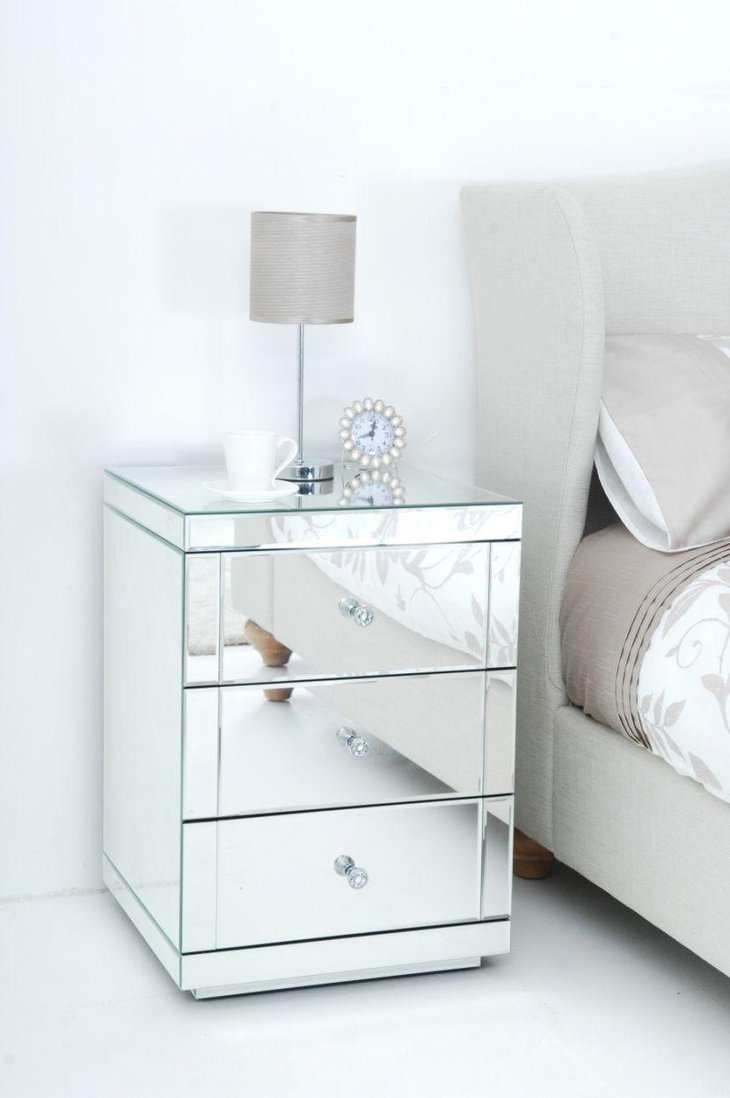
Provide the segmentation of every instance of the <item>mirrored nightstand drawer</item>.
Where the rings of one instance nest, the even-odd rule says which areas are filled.
[[[376,804],[439,797],[459,797],[507,793],[513,790],[514,725],[513,672],[468,672],[358,680],[318,681],[281,687],[241,686],[187,690],[185,699],[184,816],[186,820],[303,809]]]
[[[332,552],[303,552],[203,554],[186,558],[186,684],[267,682],[422,671],[481,669],[492,666],[511,666],[515,653],[518,602],[519,546],[507,542],[500,558],[488,543],[473,543],[402,548],[350,548]],[[498,592],[499,619],[489,622],[489,584]],[[492,575],[490,564],[493,551],[500,569]],[[511,561],[505,561],[504,552],[511,552]]]
[[[483,805],[490,802],[471,800],[316,812],[188,824],[184,826],[183,951],[188,952],[480,920],[483,915]],[[507,898],[499,897],[500,915],[507,915]]]

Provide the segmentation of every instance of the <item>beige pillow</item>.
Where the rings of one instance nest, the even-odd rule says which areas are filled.
[[[730,536],[730,338],[718,336],[640,334],[609,337],[606,342],[604,383],[595,460],[600,481],[617,514],[638,540],[649,547],[669,553],[704,545]]]

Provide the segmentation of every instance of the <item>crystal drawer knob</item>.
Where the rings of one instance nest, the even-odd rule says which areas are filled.
[[[370,750],[370,746],[367,740],[357,735],[353,729],[343,726],[336,732],[336,738],[341,745],[348,747],[352,755],[357,758],[362,758],[369,754]]]
[[[356,866],[353,860],[350,856],[342,854],[334,861],[334,868],[339,875],[346,877],[349,885],[354,889],[358,890],[364,887],[368,882],[368,873],[363,868]]]
[[[358,600],[351,596],[343,597],[339,602],[339,608],[344,617],[350,617],[356,625],[364,628],[370,625],[374,619],[374,613],[371,608],[358,602]]]

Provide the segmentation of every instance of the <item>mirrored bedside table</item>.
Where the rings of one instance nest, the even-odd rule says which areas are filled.
[[[222,473],[209,467],[111,469],[105,474],[104,651],[104,880],[177,985],[200,997],[474,966],[509,947],[516,676],[521,504],[409,470],[405,497],[388,505],[384,493],[346,496],[347,477],[338,472],[333,492],[262,505],[215,502],[204,486]]]

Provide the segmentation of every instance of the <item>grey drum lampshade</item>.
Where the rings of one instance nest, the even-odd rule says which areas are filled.
[[[356,216],[285,212],[252,212],[251,228],[250,319],[256,321],[289,324],[326,324],[351,322],[354,318],[354,289]]]

